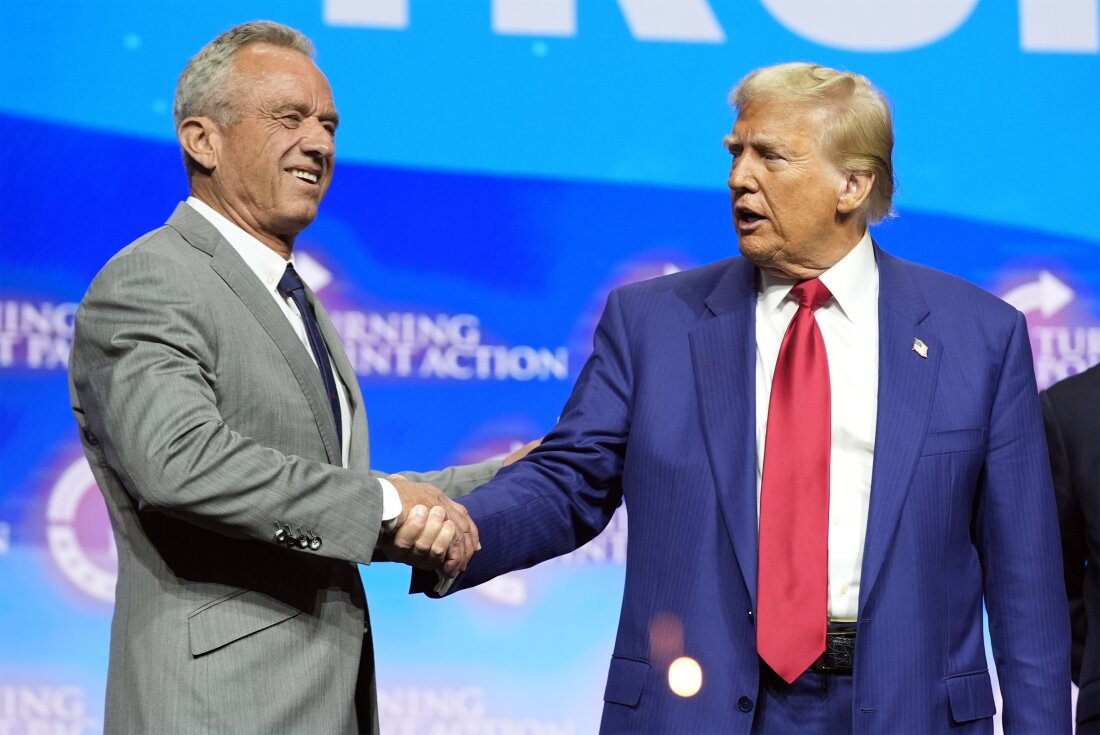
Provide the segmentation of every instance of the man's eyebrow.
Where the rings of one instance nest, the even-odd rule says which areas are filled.
[[[291,102],[285,102],[274,106],[273,111],[275,114],[279,114],[293,111],[294,112],[303,113],[306,109],[305,105],[301,103]]]
[[[334,111],[329,113],[324,113],[319,116],[319,119],[323,122],[331,122],[334,127],[338,127],[339,123],[339,114]]]
[[[777,137],[769,135],[759,135],[752,138],[751,145],[758,150],[784,150],[788,147],[783,140]]]
[[[771,135],[763,134],[757,134],[750,137],[747,144],[756,149],[781,149],[786,147],[784,142],[779,138]],[[724,137],[723,142],[727,148],[739,145],[747,145],[738,135],[731,133]]]
[[[791,156],[791,149],[789,144],[781,138],[771,135],[752,135],[746,142],[731,132],[724,137],[723,142],[727,151],[733,155],[740,155],[746,146],[760,154],[774,154],[784,157]]]

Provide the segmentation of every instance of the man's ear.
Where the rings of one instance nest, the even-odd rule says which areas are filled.
[[[837,209],[839,214],[845,215],[860,211],[870,195],[875,181],[875,174],[871,172],[853,172],[845,175],[845,179],[838,198]]]
[[[178,138],[182,149],[196,164],[207,171],[212,171],[217,167],[220,150],[220,130],[213,120],[204,116],[197,116],[184,119],[178,128]]]

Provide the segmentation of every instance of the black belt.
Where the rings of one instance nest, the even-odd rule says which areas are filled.
[[[853,670],[856,638],[856,629],[847,629],[826,632],[826,644],[824,653],[809,666],[814,672],[828,674],[851,674]]]

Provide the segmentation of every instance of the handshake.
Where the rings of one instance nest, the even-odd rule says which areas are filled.
[[[465,569],[474,553],[481,548],[476,527],[464,507],[446,496],[434,485],[409,481],[399,475],[391,475],[389,479],[397,490],[402,502],[402,510],[396,519],[392,530],[383,534],[379,541],[379,547],[390,561],[401,562],[420,569],[435,570],[451,579]]]
[[[420,569],[434,570],[451,580],[464,570],[475,552],[481,549],[477,528],[464,507],[446,496],[434,485],[409,481],[400,475],[391,475],[388,479],[394,485],[401,499],[402,509],[390,531],[384,533],[377,544],[389,561],[401,562]],[[504,467],[522,458],[542,441],[540,439],[529,442],[507,456],[503,461]]]

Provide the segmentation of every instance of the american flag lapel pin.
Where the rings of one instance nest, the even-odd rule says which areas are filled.
[[[914,338],[912,346],[912,350],[918,354],[922,358],[927,359],[928,355],[928,347],[920,338]]]

